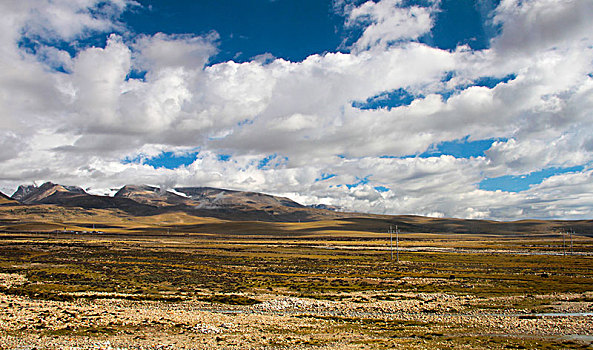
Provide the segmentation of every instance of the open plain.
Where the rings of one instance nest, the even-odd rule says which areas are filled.
[[[490,233],[402,232],[392,260],[387,218],[352,218],[307,222],[252,222],[193,217],[180,212],[133,218],[116,211],[58,207],[57,206],[1,206],[2,220],[0,247],[0,349],[291,349],[308,348],[331,349],[378,349],[399,348],[422,349],[542,349],[591,348],[593,332],[593,239],[587,233],[563,237],[555,232]],[[425,218],[392,218],[393,223],[406,227],[414,220],[417,228]]]

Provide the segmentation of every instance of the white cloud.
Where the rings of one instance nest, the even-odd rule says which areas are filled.
[[[79,0],[73,1],[65,0],[41,1],[25,1],[17,7],[28,7],[24,12],[26,17],[23,29],[26,35],[51,40],[65,40],[70,41],[90,32],[103,32],[121,29],[122,25],[115,21],[127,6],[135,3],[124,0],[109,1],[91,0]],[[14,7],[14,2],[9,2]]]
[[[593,43],[591,23],[584,15],[592,12],[589,1],[502,1],[495,13],[495,22],[501,26],[501,33],[487,50],[475,51],[463,46],[449,52],[420,43],[416,40],[431,30],[438,2],[430,7],[406,7],[400,0],[387,0],[346,7],[347,23],[365,28],[349,53],[315,54],[298,63],[265,55],[244,63],[226,62],[207,65],[217,50],[217,35],[120,35],[120,16],[132,3],[125,1],[110,2],[98,12],[99,1],[73,1],[0,2],[4,21],[0,25],[0,148],[0,188],[6,191],[22,182],[45,180],[87,186],[100,190],[131,183],[200,185],[259,191],[291,196],[308,204],[327,203],[354,210],[381,213],[509,219],[527,217],[589,218],[593,212],[590,183],[593,146],[591,115],[593,111]],[[583,172],[553,176],[521,193],[483,191],[477,185],[484,177],[524,174],[550,167],[565,167],[585,165]],[[482,158],[412,157],[441,142],[465,138],[472,140],[500,138]],[[199,150],[195,163],[172,170],[135,163],[123,164],[122,159],[157,156],[162,150],[180,152]],[[353,107],[352,103],[402,88],[417,96],[409,106],[364,110]],[[79,47],[73,57],[51,43],[80,39],[91,33],[103,33],[108,39],[104,47]],[[481,77],[504,77],[510,75],[515,77],[492,88],[469,85]],[[18,45],[23,36],[43,40],[32,51]],[[277,157],[264,168],[259,167],[260,161],[273,154]],[[231,154],[230,161],[220,161],[218,154]],[[336,174],[327,180],[320,180],[322,174]],[[440,94],[456,90],[447,100]],[[385,192],[376,191],[376,185],[390,189]],[[451,80],[442,81],[452,71]]]
[[[120,116],[117,110],[122,88],[125,83],[125,78],[131,67],[130,51],[117,35],[110,35],[105,48],[90,48],[83,51],[74,59],[74,65],[70,80],[75,89],[74,102],[72,108],[74,113],[79,115],[77,122],[79,128],[90,129],[91,133],[96,128],[108,131],[110,126],[118,123]]]
[[[134,49],[138,52],[136,62],[137,68],[151,72],[157,72],[163,69],[169,69],[179,67],[183,67],[189,69],[202,69],[207,62],[211,55],[216,54],[216,49],[212,42],[218,39],[218,34],[213,32],[205,37],[199,37],[188,35],[169,35],[161,33],[157,33],[151,36],[144,35],[138,38],[134,44]]]
[[[352,9],[349,14],[347,24],[351,26],[362,25],[365,27],[361,37],[354,43],[354,47],[358,50],[364,50],[377,47],[384,49],[390,44],[403,40],[416,39],[429,32],[433,24],[431,17],[431,9],[417,6],[403,7],[403,0],[384,0],[379,2],[368,1],[359,6]]]
[[[12,159],[16,157],[20,154],[23,149],[27,147],[26,143],[15,134],[9,131],[0,132],[0,148],[2,151],[0,154],[0,161],[6,161]]]
[[[539,51],[583,44],[582,39],[591,40],[593,25],[589,16],[593,11],[593,3],[586,0],[568,0],[559,2],[552,0],[523,1],[517,0],[502,0],[496,11],[494,22],[503,26],[502,34],[493,40],[493,47],[500,52],[509,52],[513,54],[533,54]]]

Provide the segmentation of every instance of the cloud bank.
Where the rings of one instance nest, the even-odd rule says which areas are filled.
[[[133,34],[120,19],[123,13],[141,5],[130,1],[5,1],[0,4],[4,19],[0,25],[0,188],[9,194],[18,184],[47,180],[66,184],[88,186],[97,194],[128,183],[173,184],[188,186],[212,186],[272,193],[290,197],[305,204],[323,203],[363,212],[499,219],[544,218],[590,218],[593,213],[593,114],[593,23],[587,15],[593,13],[593,3],[587,1],[503,0],[491,15],[500,32],[483,51],[461,45],[450,51],[424,44],[420,38],[430,33],[440,4],[407,7],[399,0],[340,5],[345,25],[361,29],[347,50],[312,55],[299,62],[275,59],[209,64],[219,48],[215,31],[205,35]],[[555,174],[521,192],[481,190],[481,180],[511,175],[524,175],[547,168],[563,168],[580,166],[582,170]],[[447,154],[421,156],[424,152],[456,139],[467,143],[491,139],[493,143],[478,156]],[[193,163],[172,169],[148,165],[144,160],[163,154],[197,154]],[[413,96],[409,104],[364,106],[364,101],[379,101],[397,90]],[[85,37],[107,38],[101,45],[85,45]]]

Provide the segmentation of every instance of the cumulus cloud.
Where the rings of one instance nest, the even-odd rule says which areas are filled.
[[[352,8],[348,15],[347,25],[352,26],[361,25],[365,27],[361,36],[353,45],[357,50],[364,50],[376,47],[385,48],[389,45],[402,40],[416,39],[430,31],[432,26],[431,9],[417,6],[403,7],[403,0],[385,0],[378,2],[368,1],[357,7]]]
[[[590,39],[590,34],[593,26],[588,15],[593,11],[593,5],[590,1],[572,0],[558,2],[551,0],[525,1],[512,0],[502,0],[496,11],[494,22],[503,26],[502,34],[493,40],[493,47],[502,52],[506,52],[527,54],[547,49],[580,44],[581,39]]]
[[[88,186],[100,191],[130,183],[222,187],[287,195],[306,204],[323,203],[364,212],[505,219],[536,217],[583,218],[593,213],[590,184],[593,149],[591,114],[593,110],[593,43],[591,23],[584,15],[593,12],[589,2],[573,0],[552,5],[549,0],[502,1],[494,13],[494,22],[500,26],[500,34],[491,40],[491,47],[477,52],[463,45],[449,52],[421,43],[418,39],[431,31],[438,1],[428,7],[408,6],[401,0],[385,0],[345,6],[345,25],[362,29],[349,51],[315,54],[296,63],[267,54],[244,63],[228,62],[208,64],[217,51],[218,35],[122,34],[121,14],[134,5],[133,1],[78,1],[29,1],[0,3],[4,20],[0,25],[0,147],[0,189],[9,192],[21,183],[43,180]],[[544,168],[582,166],[585,170],[554,176],[519,193],[481,190],[478,184],[486,177],[527,174]],[[450,155],[424,157],[419,155],[442,142],[466,138],[470,141],[496,139],[483,156],[465,157]],[[141,161],[164,152],[184,152],[189,149],[200,151],[192,164],[175,169],[155,168]],[[362,110],[356,103],[402,89],[415,97],[409,105]],[[54,43],[80,39],[99,32],[107,38],[104,46],[76,48],[72,54]],[[500,82],[490,85],[477,83],[485,78]],[[33,48],[21,45],[24,39],[32,40]]]
[[[212,54],[216,53],[216,48],[212,42],[218,39],[217,32],[213,32],[205,37],[199,37],[188,35],[169,35],[161,33],[157,33],[151,36],[144,35],[139,37],[134,44],[134,48],[137,53],[137,57],[136,64],[139,69],[152,72],[179,67],[184,67],[188,69],[202,69]]]
[[[23,28],[25,35],[50,40],[73,40],[91,32],[104,32],[121,28],[123,24],[118,23],[117,19],[128,5],[135,5],[135,2],[126,0],[112,0],[108,1],[92,0],[80,0],[76,1],[60,0],[46,1],[24,1],[15,6],[15,2],[9,1],[8,6],[23,11],[23,15],[26,16]]]

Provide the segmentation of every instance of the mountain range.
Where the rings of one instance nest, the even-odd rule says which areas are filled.
[[[289,227],[296,230],[296,222],[304,222],[299,232],[332,234],[332,232],[384,233],[391,226],[397,226],[402,232],[415,233],[442,233],[496,235],[542,234],[556,236],[560,232],[574,231],[580,234],[593,237],[593,220],[523,220],[508,222],[446,218],[436,218],[411,215],[384,215],[344,212],[335,207],[323,205],[305,206],[288,198],[254,192],[205,187],[179,187],[167,189],[144,185],[126,185],[119,189],[114,196],[102,196],[90,194],[80,187],[60,185],[48,182],[40,186],[21,185],[10,198],[0,193],[0,206],[5,208],[5,213],[22,212],[35,222],[61,208],[67,208],[81,218],[92,214],[123,218],[132,222],[150,219],[159,221],[165,218],[185,216],[188,222],[201,222],[183,226],[183,230],[190,232],[233,233],[240,234],[248,232],[284,232]],[[19,221],[11,214],[6,214],[4,219],[0,218],[0,222],[13,223]]]
[[[119,209],[131,215],[154,215],[170,212],[184,212],[196,216],[213,217],[230,220],[285,221],[308,221],[344,217],[344,215],[329,209],[304,206],[288,198],[253,192],[231,190],[207,187],[182,187],[167,189],[144,185],[127,185],[118,190],[113,197],[88,194],[82,187],[68,186],[47,182],[40,186],[30,185],[20,185],[11,198],[23,204],[52,204],[69,207],[79,207],[87,209]]]

